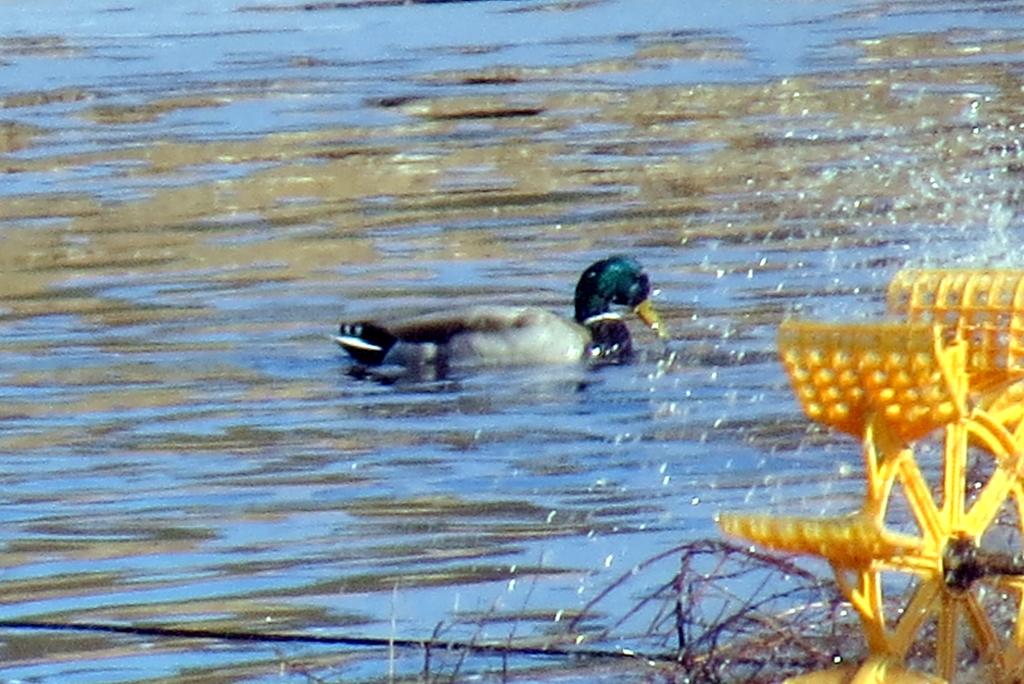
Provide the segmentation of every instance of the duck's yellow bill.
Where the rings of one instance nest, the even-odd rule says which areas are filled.
[[[669,336],[663,325],[660,317],[649,298],[636,305],[634,311],[643,322],[654,331],[655,331],[659,338],[664,339],[668,338]]]

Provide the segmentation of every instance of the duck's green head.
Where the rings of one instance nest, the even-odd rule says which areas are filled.
[[[649,300],[651,289],[650,281],[639,262],[628,256],[616,255],[596,262],[587,268],[579,279],[575,295],[575,320],[582,324],[593,317],[608,313],[612,305],[622,305],[632,308],[648,326],[657,331],[659,335],[664,335],[660,320]]]

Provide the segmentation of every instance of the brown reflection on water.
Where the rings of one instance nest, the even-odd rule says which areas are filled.
[[[4,542],[3,566],[26,574],[0,584],[0,602],[50,616],[262,629],[359,626],[378,631],[388,618],[378,598],[397,588],[448,607],[451,595],[478,586],[494,591],[527,576],[549,591],[516,611],[468,609],[465,620],[549,624],[557,610],[573,611],[579,577],[601,574],[586,556],[589,540],[666,529],[668,539],[709,534],[714,509],[740,505],[761,484],[764,466],[713,467],[675,454],[754,450],[796,484],[837,478],[833,462],[807,469],[805,451],[844,442],[807,429],[794,412],[773,357],[773,329],[789,311],[877,305],[880,273],[926,243],[919,226],[989,226],[1019,199],[1020,74],[997,57],[1024,49],[1019,40],[989,40],[962,31],[854,40],[856,56],[823,72],[760,83],[613,88],[605,79],[675,61],[743,60],[742,44],[710,36],[656,37],[624,58],[596,58],[573,66],[454,69],[418,76],[405,96],[365,101],[392,123],[364,127],[329,125],[252,137],[186,141],[162,134],[142,145],[116,142],[116,135],[184,112],[209,114],[258,95],[241,84],[222,95],[184,94],[124,106],[89,102],[78,118],[115,138],[100,150],[49,153],[60,131],[10,122],[0,124],[0,174],[53,176],[94,169],[111,195],[61,187],[0,201],[0,331],[13,360],[5,366],[0,450],[15,460],[4,476],[7,499],[20,511]],[[510,299],[565,307],[580,263],[609,251],[637,251],[660,284],[673,353],[647,355],[635,370],[509,392],[475,385],[381,387],[352,380],[326,339],[341,315],[482,300],[507,291]],[[7,660],[138,657],[114,639],[18,637],[5,645]],[[86,87],[4,94],[3,109],[64,105],[93,97]],[[29,50],[60,61],[79,54],[58,37],[0,42],[0,54]],[[274,658],[263,653],[236,667],[238,680],[264,672]],[[435,278],[451,263],[473,267],[463,282]],[[471,94],[423,95],[423,86],[480,88]],[[405,625],[419,637],[426,622],[456,618],[435,613]],[[676,510],[704,490],[707,502],[693,514]],[[658,470],[661,460],[679,470],[670,490]],[[691,515],[708,523],[696,530],[681,522]],[[175,643],[186,661],[200,649]],[[200,661],[195,681],[217,668]],[[630,475],[658,483],[642,490]],[[837,484],[848,499],[857,483]],[[322,64],[302,63],[313,79]]]

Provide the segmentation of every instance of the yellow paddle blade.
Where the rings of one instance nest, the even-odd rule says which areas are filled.
[[[841,518],[808,518],[753,514],[722,513],[718,521],[721,529],[729,535],[743,538],[776,551],[822,556],[838,567],[858,567],[873,561],[908,555],[921,549],[922,539],[885,530],[875,519],[861,513]]]
[[[886,429],[901,442],[909,442],[957,419],[964,412],[963,361],[965,346],[944,341],[941,327],[927,322],[829,323],[786,321],[779,328],[780,355],[795,391],[808,417],[858,437],[862,436],[869,421],[877,415]]]

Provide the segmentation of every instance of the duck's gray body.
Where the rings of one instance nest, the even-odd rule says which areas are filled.
[[[591,332],[583,326],[538,307],[478,306],[457,311],[429,314],[383,325],[395,340],[379,362],[385,365],[395,364],[406,366],[438,365],[451,366],[469,365],[478,366],[566,363],[581,362],[591,340]],[[365,350],[368,344],[360,327],[336,338],[337,342],[350,353],[359,345]]]
[[[609,309],[613,305],[629,307],[646,323],[662,335],[659,318],[648,300],[651,289],[649,279],[635,259],[620,255],[595,262],[583,272],[576,287],[574,319],[567,319],[535,306],[480,306],[382,323],[372,321],[342,322],[335,340],[354,360],[365,366],[396,365],[410,367],[443,369],[461,365],[498,366],[578,363],[583,360],[599,364],[624,362],[630,358],[632,349],[629,330],[618,314]]]

